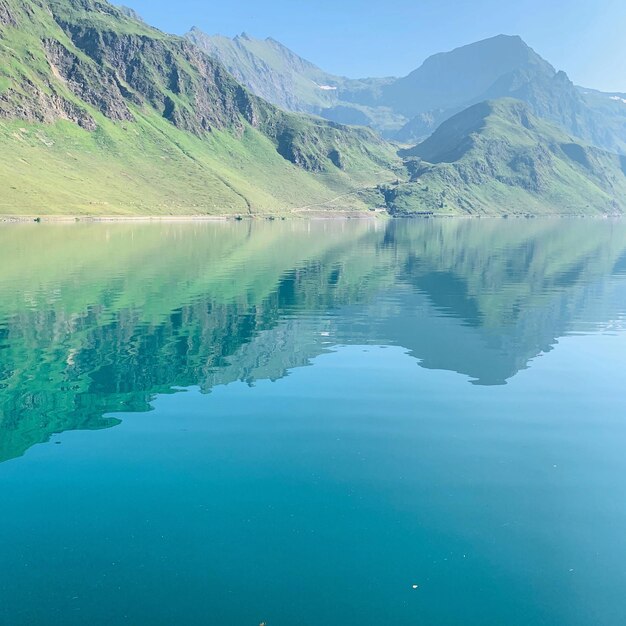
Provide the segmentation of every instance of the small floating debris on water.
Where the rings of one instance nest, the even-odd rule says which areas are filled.
[[[419,585],[415,584],[413,586],[412,584],[412,589],[416,590],[417,589],[419,588]]]

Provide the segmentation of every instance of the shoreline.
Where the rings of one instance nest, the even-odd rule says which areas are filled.
[[[91,215],[0,215],[0,223],[70,223],[113,222],[135,222],[139,223],[156,222],[221,222],[244,221],[274,221],[324,219],[340,220],[353,219],[363,219],[372,220],[384,218],[393,218],[385,211],[310,211],[297,213],[277,214],[262,214],[242,215],[238,214],[208,215]]]
[[[63,224],[86,223],[161,223],[184,222],[210,222],[221,223],[230,222],[312,220],[373,220],[388,219],[393,220],[416,219],[512,219],[623,219],[625,215],[536,214],[512,215],[498,214],[472,215],[430,214],[394,215],[382,210],[374,211],[327,211],[311,212],[305,215],[301,213],[238,215],[227,214],[221,215],[139,215],[135,216],[115,215],[0,215],[0,224],[35,224],[44,223]]]

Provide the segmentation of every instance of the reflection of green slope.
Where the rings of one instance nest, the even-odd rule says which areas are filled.
[[[237,380],[276,379],[337,343],[399,344],[411,351],[424,367],[457,371],[485,384],[502,384],[538,354],[551,348],[557,338],[584,323],[605,323],[624,307],[623,296],[606,291],[616,282],[607,279],[626,256],[626,224],[603,221],[524,220],[520,221],[428,220],[424,221],[215,224],[12,226],[0,229],[0,460],[14,457],[58,431],[79,428],[99,428],[116,423],[101,416],[115,411],[146,411],[153,394],[169,392],[172,387],[200,386],[203,391]]]
[[[383,225],[372,223],[354,224],[349,233],[323,222],[316,224],[194,225],[35,227],[13,226],[0,230],[0,236],[7,245],[0,245],[2,293],[0,307],[2,358],[0,459],[15,456],[34,443],[48,438],[51,433],[75,427],[96,427],[103,424],[100,416],[108,411],[145,410],[152,394],[177,386],[195,385],[226,364],[242,345],[251,341],[259,332],[275,326],[284,308],[323,308],[335,298],[343,303],[359,296],[360,282],[349,277],[358,266],[362,282],[373,284],[366,276],[377,269],[349,258],[359,250],[359,241],[371,239]],[[294,296],[286,299],[279,286],[295,274]],[[343,259],[344,282],[338,286],[336,261]]]

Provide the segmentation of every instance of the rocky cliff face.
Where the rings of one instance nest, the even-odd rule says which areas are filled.
[[[144,21],[142,17],[133,9],[129,7],[123,6],[118,6],[119,9],[125,16],[137,21],[142,22]]]
[[[160,111],[163,116],[179,128],[199,135],[212,129],[241,128],[242,119],[252,124],[257,121],[251,95],[232,79],[219,64],[182,39],[158,36],[156,32],[124,32],[75,18],[67,12],[66,2],[50,2],[54,18],[75,47],[85,55],[82,60],[58,43],[47,47],[55,52],[51,60],[64,59],[63,68],[70,68],[70,75],[61,74],[74,94],[100,109],[103,114],[114,120],[131,119],[126,102],[138,105],[146,104]],[[86,10],[96,11],[98,3],[81,2]],[[118,17],[115,13],[118,9],[108,6],[111,15]]]
[[[15,27],[17,24],[17,22],[13,15],[9,6],[7,0],[0,0],[0,24],[7,26],[11,26]]]

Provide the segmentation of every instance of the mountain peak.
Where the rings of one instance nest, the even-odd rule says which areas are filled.
[[[471,136],[483,132],[487,125],[497,119],[508,125],[519,126],[529,130],[534,129],[536,122],[528,105],[521,101],[509,98],[504,98],[499,100],[491,100],[478,103],[463,110],[442,123],[430,137],[414,148],[406,152],[407,155],[418,156],[428,162],[433,163],[448,163],[459,160],[463,155],[473,147],[474,143]]]
[[[142,17],[133,9],[123,5],[117,7],[121,12],[125,16],[131,19],[142,22],[144,21]]]
[[[461,108],[483,99],[490,89],[505,77],[517,72],[530,73],[534,76],[540,75],[551,78],[556,74],[555,69],[524,42],[520,35],[499,35],[431,56],[416,70],[404,78],[399,80],[387,89],[387,95],[393,105],[409,118],[430,111]]]
[[[416,72],[432,64],[443,63],[447,66],[458,64],[475,69],[477,65],[482,63],[494,69],[499,69],[500,71],[517,69],[521,66],[531,62],[543,65],[554,73],[552,66],[539,55],[518,35],[499,34],[495,36],[461,46],[449,51],[436,54],[428,58]]]

